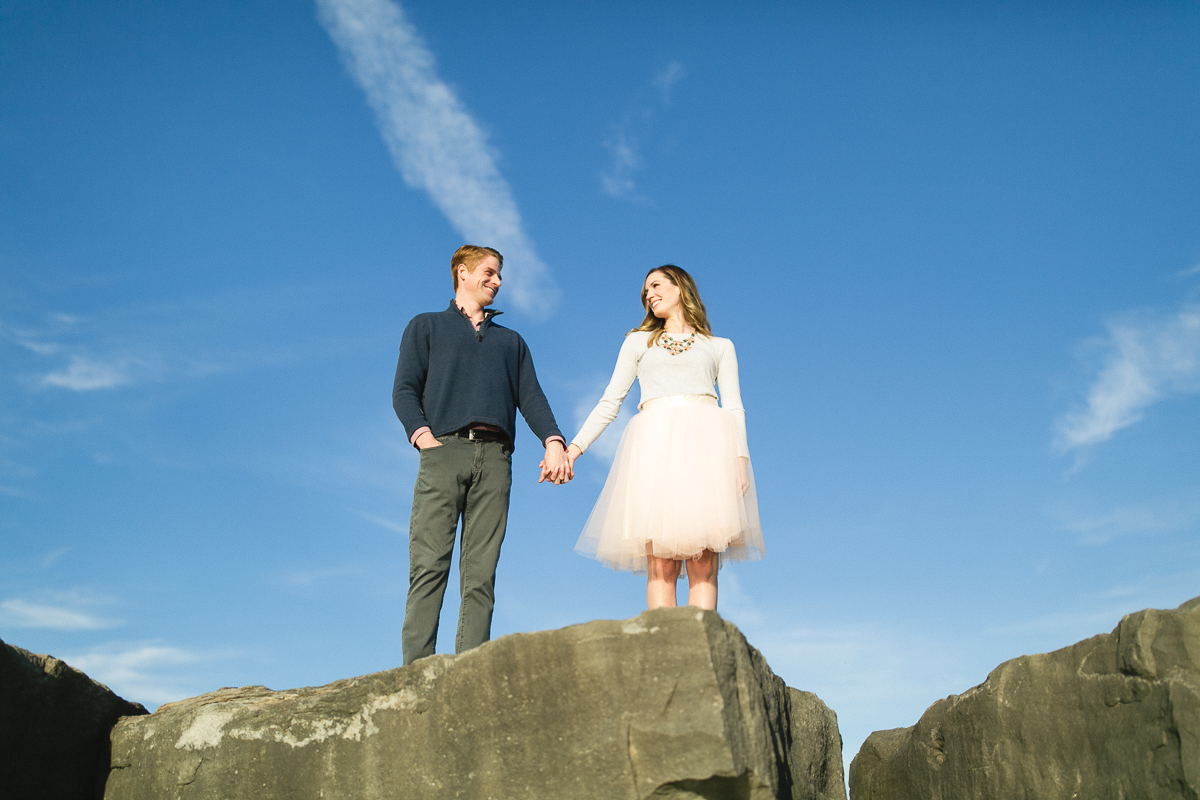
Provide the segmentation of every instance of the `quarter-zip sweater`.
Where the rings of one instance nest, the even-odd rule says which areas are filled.
[[[402,335],[393,392],[393,406],[410,439],[424,426],[436,437],[479,423],[500,427],[515,444],[515,416],[518,409],[535,435],[544,444],[550,437],[562,437],[537,378],[529,348],[519,334],[494,322],[497,311],[485,309],[485,318],[476,331],[473,322],[452,302],[446,311],[420,314],[412,319]]]

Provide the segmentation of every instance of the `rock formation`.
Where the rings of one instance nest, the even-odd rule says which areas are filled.
[[[734,626],[712,613],[683,608],[652,610],[628,621],[597,621],[553,631],[505,636],[460,656],[436,655],[410,666],[312,688],[277,692],[258,687],[225,690],[162,707],[153,715],[123,720],[113,731],[113,753],[105,800],[240,798],[302,800],[309,798],[565,799],[724,798],[840,800],[845,798],[837,717],[816,696],[786,687]]]
[[[1200,797],[1200,597],[1170,611],[1146,610],[1124,617],[1112,633],[1091,638],[1053,653],[1020,657],[996,667],[983,684],[933,704],[912,728],[874,732],[866,741],[849,769],[852,800],[956,800],[960,798],[1122,798],[1150,800]]]
[[[7,799],[36,798],[40,800],[93,800],[100,797],[109,768],[109,732],[121,716],[147,714],[143,706],[125,701],[100,684],[56,658],[31,653],[0,641],[0,796]]]

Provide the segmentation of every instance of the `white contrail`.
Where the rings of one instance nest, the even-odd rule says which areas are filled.
[[[388,0],[317,0],[320,20],[336,44],[349,72],[361,87],[376,115],[377,125],[395,163],[409,186],[423,190],[469,243],[494,247],[505,255],[504,291],[521,310],[544,315],[554,305],[558,290],[525,231],[515,202],[490,153],[486,137],[451,89],[438,78],[433,55],[397,4]]]
[[[1117,431],[1140,420],[1145,408],[1171,394],[1191,393],[1200,390],[1200,307],[1190,306],[1166,318],[1155,316],[1109,326],[1108,357],[1088,392],[1085,405],[1060,419],[1057,428],[1059,448],[1064,451],[1105,441]]]

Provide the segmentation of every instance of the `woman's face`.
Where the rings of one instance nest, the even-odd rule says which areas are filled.
[[[681,293],[679,288],[667,278],[664,273],[656,271],[649,274],[644,285],[644,295],[647,303],[655,316],[662,319],[666,319],[681,308]]]

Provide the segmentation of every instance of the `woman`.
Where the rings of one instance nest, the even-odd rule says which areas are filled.
[[[647,607],[674,607],[681,562],[685,563],[689,581],[688,605],[716,609],[718,568],[724,561],[760,559],[764,552],[746,436],[734,347],[728,339],[713,337],[694,281],[684,269],[667,264],[648,273],[640,296],[647,315],[641,325],[626,335],[608,389],[566,451],[572,466],[616,416],[635,378],[641,385],[639,412],[626,428],[604,487],[575,549],[613,568],[647,573]],[[713,383],[720,391],[720,408]]]

